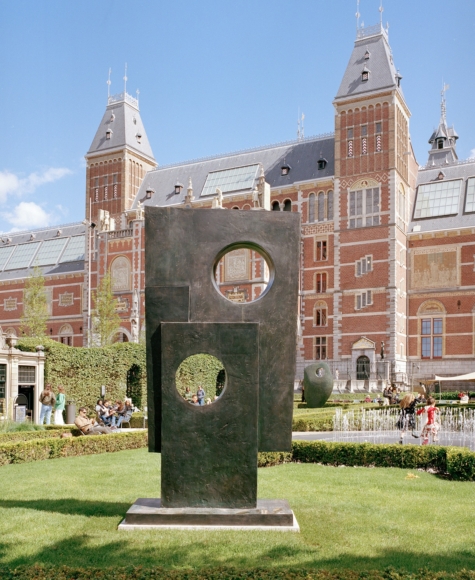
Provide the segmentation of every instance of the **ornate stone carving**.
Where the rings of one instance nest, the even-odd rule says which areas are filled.
[[[369,339],[365,337],[361,337],[361,338],[354,343],[353,342],[352,348],[353,350],[370,349],[375,349],[375,342],[374,342]]]

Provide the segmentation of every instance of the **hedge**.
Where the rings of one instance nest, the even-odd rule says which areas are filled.
[[[85,436],[61,439],[52,437],[45,439],[35,439],[23,442],[0,444],[0,465],[24,463],[56,458],[87,455],[147,447],[148,435],[146,431],[121,433],[107,435]]]
[[[137,407],[142,408],[146,405],[146,357],[144,345],[133,343],[118,343],[107,347],[97,348],[70,347],[50,339],[46,338],[41,341],[45,350],[45,383],[51,383],[55,392],[60,384],[65,387],[67,401],[74,400],[77,408],[84,405],[94,410],[102,385],[106,385],[106,398],[113,400],[123,400],[126,395],[130,396]],[[38,339],[22,337],[18,342],[17,349],[24,351],[34,352],[38,343]]]
[[[65,427],[47,430],[29,431],[24,431],[0,433],[0,445],[2,444],[25,441],[40,439],[57,438],[61,438],[62,433],[71,433],[74,435],[80,435],[80,430],[66,426]]]
[[[334,571],[310,568],[270,568],[241,569],[229,567],[221,567],[198,570],[191,569],[169,570],[159,567],[145,568],[132,566],[128,567],[100,568],[78,568],[66,566],[56,567],[50,566],[36,565],[34,566],[22,566],[12,569],[3,567],[0,571],[0,580],[150,580],[154,579],[167,580],[304,580],[475,580],[475,570],[461,570],[453,573],[441,572],[435,572],[424,569],[415,573],[411,573],[391,567],[384,570],[370,570],[360,571],[345,569]]]

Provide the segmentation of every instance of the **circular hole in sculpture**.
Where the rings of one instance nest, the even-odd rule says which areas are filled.
[[[234,245],[225,250],[219,257],[214,269],[214,284],[221,295],[231,302],[236,303],[250,303],[254,302],[264,295],[271,286],[272,278],[272,271],[270,265],[270,261],[262,250],[250,244]]]
[[[208,354],[197,354],[189,357],[182,361],[176,372],[175,380],[177,391],[182,398],[189,403],[196,406],[203,406],[211,404],[217,401],[223,393],[226,387],[226,373],[224,366],[220,360],[213,356]]]

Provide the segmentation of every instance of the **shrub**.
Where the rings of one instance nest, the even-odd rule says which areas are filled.
[[[467,481],[475,481],[475,454],[467,449],[463,448],[449,447],[447,450],[447,471],[454,480]]]
[[[61,438],[61,435],[66,432],[71,432],[75,435],[80,435],[80,431],[78,429],[74,428],[63,427],[49,430],[31,431],[0,433],[0,444],[32,440],[54,438]]]
[[[292,462],[292,452],[259,452],[258,455],[258,467],[268,467]]]
[[[106,385],[106,397],[113,400],[122,399],[127,395],[132,395],[134,404],[141,408],[146,404],[146,376],[145,345],[133,343],[119,343],[101,348],[70,347],[50,339],[44,339],[43,343],[45,350],[45,383],[49,382],[55,387],[61,385],[65,387],[67,401],[74,400],[77,408],[84,406],[94,409],[102,385]],[[22,337],[19,341],[17,346],[20,350],[34,352],[39,340]]]
[[[142,431],[107,435],[85,436],[63,439],[51,437],[47,439],[39,439],[22,442],[0,444],[0,466],[14,463],[23,463],[63,457],[86,455],[140,448],[147,446],[147,432]]]

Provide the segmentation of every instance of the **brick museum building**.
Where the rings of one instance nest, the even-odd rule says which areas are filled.
[[[144,209],[146,205],[252,211],[291,211],[301,213],[300,302],[298,313],[297,378],[301,378],[304,366],[316,360],[327,360],[342,388],[380,388],[388,380],[406,387],[437,375],[455,376],[475,370],[475,160],[460,161],[456,155],[457,133],[447,124],[444,92],[437,129],[429,136],[429,153],[422,166],[416,161],[410,141],[410,112],[385,30],[381,25],[358,29],[355,44],[334,99],[335,119],[334,133],[168,166],[157,165],[136,100],[125,92],[110,98],[86,156],[85,222],[5,235],[0,240],[0,323],[4,334],[19,334],[25,280],[37,263],[45,275],[50,316],[47,333],[54,339],[74,347],[87,345],[93,310],[91,295],[109,269],[121,326],[116,341],[138,341],[144,330]],[[269,270],[261,255],[244,247],[226,255],[216,267],[216,286],[230,301],[256,300],[268,284]]]

